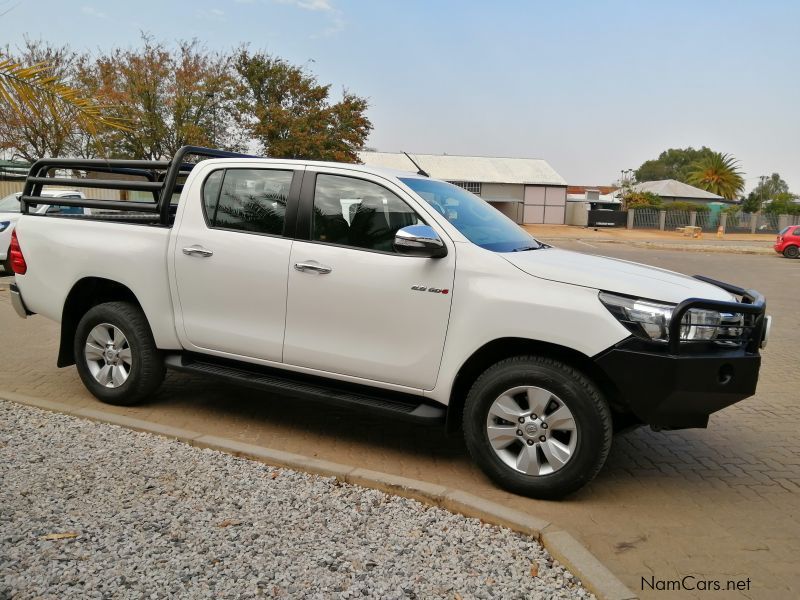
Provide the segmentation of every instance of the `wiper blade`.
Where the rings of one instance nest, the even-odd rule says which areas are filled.
[[[513,249],[512,251],[515,252],[519,252],[533,250],[537,250],[543,247],[544,246],[538,245],[536,246],[525,246],[518,248]]]

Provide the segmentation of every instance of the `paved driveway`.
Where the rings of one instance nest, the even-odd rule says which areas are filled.
[[[800,588],[797,562],[800,551],[800,373],[797,346],[800,325],[800,262],[771,256],[643,250],[619,245],[564,243],[560,246],[643,262],[692,274],[699,273],[762,290],[775,319],[771,341],[766,351],[757,396],[712,416],[709,429],[656,433],[643,428],[616,439],[604,472],[591,484],[565,502],[544,502],[518,497],[497,489],[470,463],[460,440],[447,438],[441,431],[379,420],[315,404],[290,401],[172,373],[153,404],[131,409],[113,409],[120,413],[299,453],[462,488],[550,520],[571,531],[634,590],[646,598],[710,597],[708,593],[659,593],[642,589],[642,579],[670,580],[690,575],[703,580],[751,579],[750,590],[740,593],[742,598],[797,598]],[[55,369],[57,326],[38,317],[23,322],[11,312],[6,292],[0,293],[0,389],[91,407],[97,403],[82,387],[73,369]],[[724,593],[712,597],[732,597]]]

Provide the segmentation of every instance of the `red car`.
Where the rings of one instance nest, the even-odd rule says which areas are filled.
[[[786,227],[779,232],[774,248],[777,253],[781,253],[788,258],[797,258],[800,254],[800,225],[795,225]]]

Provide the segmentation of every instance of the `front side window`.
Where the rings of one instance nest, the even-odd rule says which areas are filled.
[[[404,183],[442,215],[463,235],[469,240],[480,247],[497,252],[507,252],[539,249],[543,246],[513,221],[478,197],[457,186],[441,181],[422,178],[400,178]]]
[[[204,183],[203,194],[204,211],[207,223],[211,227],[274,235],[282,235],[284,226],[286,205],[294,172],[268,169],[226,169],[212,172]]]
[[[344,176],[319,174],[316,179],[312,224],[312,240],[392,253],[396,231],[404,227],[421,223],[415,212],[402,200],[383,186],[367,181]]]

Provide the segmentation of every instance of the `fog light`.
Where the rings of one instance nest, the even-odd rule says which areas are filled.
[[[720,385],[727,385],[733,380],[734,376],[734,367],[730,364],[726,363],[719,368],[718,375],[718,381]]]

